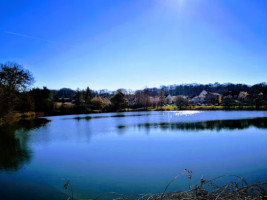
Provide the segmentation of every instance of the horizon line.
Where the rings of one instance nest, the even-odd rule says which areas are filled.
[[[146,86],[142,89],[133,89],[127,88],[129,89],[124,88],[112,89],[114,90],[107,89],[101,88],[103,89],[93,89],[89,86],[84,87],[86,88],[79,88],[79,87],[75,89],[68,87],[64,87],[64,86],[60,88],[56,89],[50,89],[46,86],[41,86],[41,87],[45,87],[50,90],[54,90],[69,89],[76,91],[77,90],[84,90],[88,87],[90,88],[90,90],[94,91],[107,90],[109,92],[113,92],[121,89],[129,91],[130,90],[135,91],[147,89],[158,88],[156,89],[161,89],[161,87],[179,86],[186,85],[209,85],[209,84],[213,85],[217,84],[222,85],[228,85],[232,84],[237,85],[241,84],[242,85],[246,85],[250,87],[254,86],[255,85],[263,84],[265,85],[267,84],[264,80],[263,82],[259,82],[254,84],[238,83],[227,82],[223,83],[216,82],[212,83],[187,83],[177,84],[163,85],[158,86],[160,87],[153,86],[155,87],[148,87]],[[32,87],[32,89],[34,88],[41,88],[39,87],[38,86],[36,87]]]

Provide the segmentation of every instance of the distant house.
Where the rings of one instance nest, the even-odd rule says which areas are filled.
[[[71,102],[55,102],[55,104],[54,104],[56,108],[64,107],[67,108],[73,107],[75,104]]]
[[[74,106],[74,100],[72,100],[69,98],[57,98],[59,99],[55,102],[57,105],[58,106],[63,106],[61,105],[66,106]]]
[[[152,104],[157,106],[159,103],[160,99],[157,95],[156,97],[152,97]]]
[[[233,91],[231,92],[232,91],[224,93],[223,97],[222,98],[222,103],[225,105],[240,105],[240,103],[245,104],[247,104],[250,99],[250,94],[249,96],[248,92],[240,91]]]
[[[196,96],[192,98],[192,101],[193,103],[198,105],[199,104],[203,104],[204,103],[205,95],[198,95],[200,96]]]
[[[222,95],[221,95],[218,93],[208,92],[205,96],[205,102],[209,104],[220,104],[222,100]]]
[[[198,105],[200,105],[204,103],[205,99],[205,98],[208,93],[206,90],[203,90],[199,95],[192,98],[192,103]]]
[[[110,98],[105,97],[104,100],[108,105],[111,105],[112,104],[110,100],[108,99]]]
[[[73,101],[69,98],[58,98],[58,102],[63,102],[61,103],[70,102]]]
[[[238,96],[238,100],[243,100],[248,96],[248,92],[243,92],[241,91]]]
[[[209,93],[205,90],[204,90],[198,95],[201,96],[205,96]]]
[[[256,100],[257,104],[261,104],[264,105],[265,104],[266,106],[267,102],[267,99],[263,93],[264,92],[260,92],[257,96],[257,99],[259,100]]]

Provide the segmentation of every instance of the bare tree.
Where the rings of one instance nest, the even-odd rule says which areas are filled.
[[[31,73],[23,68],[22,66],[15,63],[7,63],[5,64],[0,64],[0,118],[4,116],[6,114],[12,111],[16,105],[17,101],[17,97],[19,93],[25,90],[33,83],[34,79]]]
[[[167,103],[166,102],[164,91],[160,90],[159,93],[159,105],[162,106]]]
[[[1,67],[0,72],[0,83],[4,86],[7,91],[13,91],[20,92],[26,89],[33,84],[34,80],[34,79],[31,73],[27,70],[23,69],[24,68],[20,65],[16,63],[7,63],[5,64],[0,64]]]
[[[179,95],[175,97],[175,103],[179,108],[179,109],[183,108],[181,107],[184,106],[188,105],[189,102],[188,101],[184,96],[180,95]]]

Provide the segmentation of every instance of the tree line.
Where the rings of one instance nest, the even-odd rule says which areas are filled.
[[[260,93],[260,92],[267,93],[267,86],[265,82],[262,83],[259,83],[251,86],[244,84],[239,84],[227,83],[221,84],[217,83],[211,84],[183,84],[177,85],[161,86],[158,88],[155,87],[151,88],[146,88],[142,90],[132,91],[133,90],[120,89],[123,93],[128,94],[134,94],[137,92],[142,92],[149,93],[150,96],[154,97],[159,96],[159,92],[163,92],[165,96],[170,95],[172,96],[183,95],[187,96],[191,98],[200,94],[204,90],[213,92],[218,93],[223,95],[229,92],[237,92],[242,91],[247,92],[251,94]],[[67,88],[63,88],[59,90],[53,90],[52,92],[55,99],[65,96],[65,97],[72,98],[77,91]],[[117,92],[115,91],[101,90],[97,91],[91,90],[93,97],[97,96],[106,97],[110,98],[112,96]]]
[[[104,112],[113,111],[118,111],[123,108],[130,107],[134,108],[154,106],[153,98],[157,98],[157,106],[162,106],[166,104],[166,95],[177,96],[177,104],[185,104],[185,99],[179,96],[183,95],[191,98],[198,95],[203,90],[224,94],[242,91],[255,95],[262,93],[266,102],[267,87],[266,83],[261,83],[250,86],[245,84],[231,84],[233,83],[221,84],[217,83],[211,84],[186,84],[165,86],[150,88],[146,88],[142,90],[132,91],[133,90],[120,89],[116,91],[100,90],[98,91],[92,90],[88,87],[84,90],[77,89],[76,91],[71,89],[65,88],[58,90],[50,90],[46,87],[41,88],[31,88],[34,82],[34,78],[31,72],[25,69],[20,64],[8,62],[9,63],[0,64],[0,118],[2,118],[9,113],[16,112],[26,112],[31,111],[38,112],[42,112],[47,115],[50,114],[86,113],[93,111],[100,111]]]

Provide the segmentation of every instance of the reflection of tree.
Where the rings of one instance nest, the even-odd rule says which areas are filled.
[[[45,119],[36,119],[32,120],[25,120],[18,122],[14,123],[11,125],[5,125],[0,127],[0,172],[3,171],[7,171],[18,170],[24,163],[29,162],[31,158],[31,154],[30,149],[29,149],[27,144],[28,142],[29,136],[26,132],[33,129],[40,127],[45,125],[49,120]],[[19,131],[20,132],[25,132],[21,135],[15,134]]]
[[[245,129],[250,127],[251,126],[258,127],[256,128],[266,129],[267,127],[267,118],[256,118],[252,119],[232,120],[220,120],[208,121],[196,122],[192,122],[184,123],[186,122],[166,123],[152,123],[138,124],[137,126],[142,128],[159,128],[165,130],[169,129],[174,130],[215,130],[219,131],[223,129],[233,130],[236,129]]]

